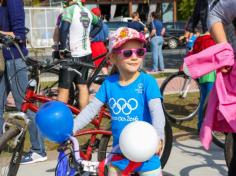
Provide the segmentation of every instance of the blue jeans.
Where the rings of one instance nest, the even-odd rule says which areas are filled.
[[[23,100],[28,82],[28,75],[26,70],[26,66],[23,60],[19,58],[20,59],[11,60],[7,60],[4,74],[1,76],[0,81],[0,97],[4,97],[0,100],[0,133],[1,135],[4,121],[3,116],[4,110],[7,100],[7,96],[11,90],[17,109],[20,111]],[[32,145],[31,150],[40,154],[45,154],[45,149],[43,139],[39,132],[35,123],[35,115],[32,111],[28,111],[27,114],[30,120],[29,127],[30,140],[31,144]]]
[[[200,105],[198,115],[198,130],[199,132],[202,125],[204,115],[203,112],[204,105],[206,98],[212,89],[212,88],[214,84],[214,82],[208,82],[206,83],[201,83],[200,86],[201,95],[200,100]]]
[[[163,57],[162,48],[164,41],[162,36],[154,36],[156,37],[152,37],[151,42],[151,48],[153,64],[153,68],[151,68],[155,71],[162,70],[164,70],[164,62]]]

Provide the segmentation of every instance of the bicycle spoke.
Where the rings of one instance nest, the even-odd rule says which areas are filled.
[[[178,121],[190,119],[195,115],[198,109],[200,101],[200,93],[198,83],[194,80],[188,77],[183,74],[184,75],[179,74],[181,75],[175,75],[172,77],[170,77],[162,88],[163,98],[163,106],[164,110],[168,117],[170,117],[170,118]]]

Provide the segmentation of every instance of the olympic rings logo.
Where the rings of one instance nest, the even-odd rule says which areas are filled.
[[[129,115],[133,110],[137,109],[138,105],[138,103],[136,99],[132,98],[127,101],[123,98],[118,99],[117,101],[113,98],[109,99],[109,101],[110,108],[113,112],[113,113],[117,115],[118,114],[121,112],[125,115]]]

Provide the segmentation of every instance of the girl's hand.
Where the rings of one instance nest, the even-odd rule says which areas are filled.
[[[156,154],[160,156],[161,153],[163,149],[163,140],[159,140],[161,141],[159,142]]]
[[[232,67],[233,66],[224,66],[226,67],[222,67],[221,70],[222,73],[227,73],[231,71]]]

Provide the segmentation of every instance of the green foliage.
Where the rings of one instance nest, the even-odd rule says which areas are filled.
[[[190,17],[188,16],[191,16],[195,5],[195,1],[197,0],[178,0],[177,3],[177,12],[178,20],[186,20]]]

